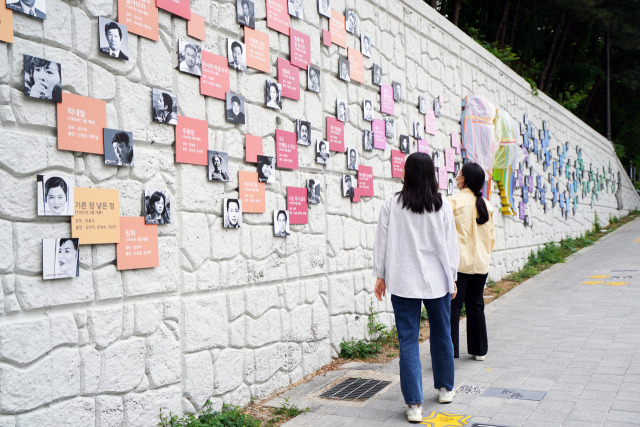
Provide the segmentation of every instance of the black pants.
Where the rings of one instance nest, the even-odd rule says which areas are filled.
[[[472,355],[483,356],[487,354],[488,348],[488,342],[485,317],[484,312],[484,302],[483,293],[484,287],[488,274],[472,274],[458,273],[457,284],[457,295],[451,302],[451,334],[454,350],[454,357],[459,358],[459,321],[463,303],[465,303],[467,319],[467,345],[468,353]]]

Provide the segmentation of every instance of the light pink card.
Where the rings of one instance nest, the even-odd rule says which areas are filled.
[[[358,188],[360,196],[369,197],[374,197],[373,171],[372,167],[368,166],[360,165],[358,167]]]
[[[327,116],[326,119],[326,137],[329,143],[329,150],[337,152],[345,152],[344,135],[344,122],[338,121],[335,117]]]
[[[435,114],[433,110],[427,110],[427,112],[425,115],[425,132],[431,135],[435,135],[436,133],[436,121]]]
[[[381,85],[381,111],[386,114],[394,115],[394,110],[393,89],[390,85]]]
[[[290,56],[291,64],[305,70],[307,69],[310,62],[310,36],[291,28],[290,31]]]
[[[308,214],[307,191],[306,187],[287,187],[287,209],[289,213],[290,224],[308,224]]]
[[[418,152],[429,154],[429,150],[428,141],[419,139],[417,142],[418,144]]]
[[[454,172],[455,168],[454,161],[455,163],[455,151],[451,148],[445,148],[445,163],[446,171],[449,172]]]
[[[276,150],[277,156],[276,163],[276,167],[283,169],[298,169],[298,154],[296,133],[285,131],[280,129],[276,129]]]
[[[398,150],[393,149],[391,150],[392,172],[392,178],[402,178],[403,176],[405,160],[405,156],[402,152]]]
[[[385,132],[385,121],[381,119],[374,119],[372,123],[372,128],[374,135],[374,148],[385,150],[387,144]]]
[[[447,171],[445,167],[439,167],[438,170],[438,179],[439,189],[443,189],[446,190],[448,185],[447,178]]]
[[[288,98],[296,100],[300,100],[300,88],[299,69],[295,67],[288,61],[282,58],[278,58],[277,64],[278,68],[278,81],[282,86],[282,96]]]

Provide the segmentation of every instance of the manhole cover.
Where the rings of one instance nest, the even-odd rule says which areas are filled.
[[[385,387],[390,384],[390,382],[370,379],[356,378],[348,378],[321,394],[319,397],[329,399],[360,401],[369,399]]]

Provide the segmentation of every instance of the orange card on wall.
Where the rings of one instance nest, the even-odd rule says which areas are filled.
[[[74,192],[75,215],[71,217],[71,222],[72,238],[79,238],[79,244],[88,244],[119,243],[120,237],[119,196],[118,190],[114,189],[86,188],[81,188],[75,187]]]
[[[288,10],[288,4],[287,0],[266,0],[267,23],[267,27],[289,36],[289,28],[290,20]]]
[[[242,202],[242,209],[244,213],[265,213],[265,183],[259,182],[258,179],[258,172],[238,171],[239,189],[239,197]]]
[[[127,26],[129,32],[155,41],[159,41],[159,24],[158,11],[155,0],[138,0],[134,1],[126,0],[118,0],[118,22]]]
[[[223,100],[226,100],[226,92],[230,92],[230,83],[228,62],[227,58],[203,50],[201,51],[202,61],[202,74],[200,78],[200,90],[202,95],[209,96]]]
[[[269,35],[246,26],[244,27],[245,37],[245,43],[247,51],[247,58],[246,62],[247,66],[267,73],[271,73],[270,56]]]
[[[173,14],[181,17],[190,21],[191,17],[191,4],[190,0],[156,0],[156,4],[158,8],[165,10]]]
[[[159,265],[158,237],[157,224],[145,224],[145,217],[120,217],[120,241],[117,245],[117,270],[123,270],[156,267]]]
[[[191,19],[187,23],[187,34],[190,36],[203,41],[205,40],[205,19],[204,17],[194,13],[191,13]]]
[[[331,16],[329,25],[330,29],[331,37],[331,42],[346,49],[347,46],[346,39],[345,16],[333,9],[331,11]]]
[[[0,6],[0,41],[11,43],[13,43],[14,38],[13,25],[13,13],[11,9],[6,8],[5,4],[3,2]]]
[[[348,58],[350,65],[350,79],[364,84],[364,57],[362,53],[356,50],[349,47],[348,50]]]
[[[207,157],[208,151],[208,121],[178,115],[177,120],[177,124],[175,128],[176,146],[176,162],[183,163],[187,163],[201,165],[208,165],[208,161]]]
[[[263,154],[263,144],[262,137],[246,134],[245,139],[245,161],[253,163],[257,163],[257,156]]]
[[[62,102],[57,104],[57,121],[58,149],[98,154],[104,154],[103,135],[103,130],[106,126],[106,101],[86,97],[65,92],[62,92]]]

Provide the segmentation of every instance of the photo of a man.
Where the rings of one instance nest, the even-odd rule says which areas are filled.
[[[208,165],[208,176],[209,180],[216,180],[225,182],[229,181],[228,164],[228,155],[226,152],[222,152],[209,150],[208,153],[209,162]]]
[[[303,5],[303,1],[301,0],[288,0],[288,12],[290,16],[293,16],[299,19],[304,19]]]
[[[392,82],[393,92],[393,97],[394,101],[401,101],[403,100],[402,93],[402,87],[401,83],[394,81]]]
[[[122,166],[133,166],[133,156],[132,133],[113,129],[104,128],[103,132],[105,164],[107,165]]]
[[[99,40],[100,52],[111,57],[123,60],[128,60],[128,56],[124,53],[128,50],[128,34],[127,27],[116,22],[100,17],[99,18]]]
[[[304,121],[299,119],[296,120],[297,142],[298,145],[302,145],[309,146],[311,142],[311,123],[308,121]]]
[[[385,124],[385,136],[388,138],[394,138],[395,136],[395,131],[394,127],[395,121],[394,123],[394,118],[390,117],[386,117],[384,118]]]
[[[286,210],[273,210],[274,232],[274,237],[287,237],[290,233],[289,212]]]
[[[367,99],[363,100],[363,112],[364,120],[369,121],[373,121],[373,105],[371,100]]]
[[[348,120],[348,113],[346,101],[340,99],[336,99],[336,103],[337,119],[338,120],[346,123]]]
[[[419,95],[418,101],[418,105],[419,113],[422,114],[426,114],[426,99],[424,95]]]
[[[364,151],[373,151],[373,138],[374,140],[373,132],[369,130],[364,130],[363,133],[363,147]]]
[[[357,17],[354,10],[348,8],[345,12],[345,28],[347,32],[352,34],[356,34],[357,28]]]
[[[380,86],[382,82],[382,67],[379,65],[374,63],[373,66],[372,70],[373,76],[373,84]]]
[[[409,147],[409,137],[406,135],[400,135],[400,151],[403,153],[408,154],[410,150]]]
[[[226,94],[226,113],[225,115],[228,122],[239,124],[245,124],[244,104],[244,100],[241,96],[228,92]]]
[[[362,34],[361,37],[361,51],[362,55],[367,57],[371,57],[371,40],[369,36]]]
[[[318,139],[316,142],[316,163],[327,165],[329,161],[328,143],[326,141]]]
[[[347,169],[350,170],[358,170],[358,157],[356,149],[350,147],[347,151]]]
[[[320,184],[315,181],[317,180],[311,179],[307,179],[307,204],[318,204],[320,201]]]
[[[182,38],[179,42],[179,71],[196,76],[201,76],[201,49],[199,45],[185,41]]]
[[[344,81],[349,82],[350,82],[350,63],[346,58],[340,57],[338,58],[339,72],[339,78]]]
[[[6,0],[6,7],[11,10],[25,14],[42,20],[46,19],[46,0],[21,0],[14,2],[10,0]]]
[[[354,195],[353,178],[351,175],[343,174],[342,177],[342,193],[343,197],[347,197],[352,198]]]
[[[244,44],[238,41],[227,39],[228,49],[228,61],[229,67],[241,71],[246,71],[246,49]]]
[[[320,69],[309,65],[308,69],[307,78],[307,89],[314,92],[319,93],[321,89],[320,76]]]
[[[435,117],[440,117],[441,115],[441,108],[442,106],[440,97],[436,97],[434,101],[434,113]]]
[[[237,0],[237,22],[242,25],[255,29],[254,7],[254,3],[250,0]]]
[[[319,14],[324,16],[328,18],[331,18],[331,0],[318,0],[318,6]]]
[[[418,139],[423,139],[423,127],[422,123],[418,122],[415,122],[414,125],[414,137]]]
[[[223,198],[223,228],[241,228],[242,224],[242,215],[241,200],[234,198]]]

